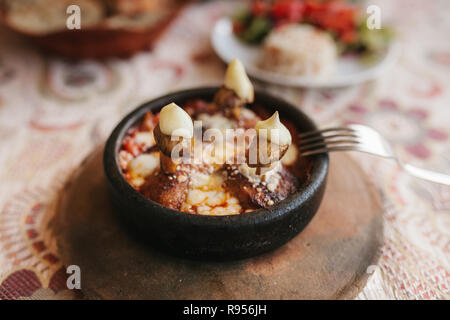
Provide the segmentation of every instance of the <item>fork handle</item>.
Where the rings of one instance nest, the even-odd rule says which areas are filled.
[[[400,163],[400,165],[405,171],[414,176],[419,178],[433,182],[438,183],[445,185],[450,186],[450,175],[445,174],[419,168],[411,165],[407,164]]]

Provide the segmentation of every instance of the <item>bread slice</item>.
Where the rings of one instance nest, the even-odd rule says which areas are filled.
[[[100,1],[92,0],[60,0],[56,1],[52,0],[26,0],[22,1],[8,0],[5,6],[6,15],[5,19],[8,25],[14,29],[19,30],[27,34],[40,35],[48,34],[54,32],[67,30],[67,20],[71,14],[67,14],[67,9],[70,5],[75,4],[79,6],[81,11],[81,29],[91,27],[101,22],[105,14],[105,7]]]

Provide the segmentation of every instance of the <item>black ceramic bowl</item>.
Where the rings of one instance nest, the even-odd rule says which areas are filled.
[[[251,257],[275,249],[286,243],[304,229],[315,214],[321,202],[325,187],[329,161],[327,153],[306,158],[310,162],[310,171],[301,183],[298,191],[284,200],[267,209],[261,209],[248,213],[225,216],[210,216],[190,214],[170,209],[146,198],[134,189],[123,176],[118,163],[118,153],[123,139],[128,129],[140,121],[143,115],[148,111],[157,112],[168,103],[175,102],[182,107],[188,100],[197,98],[212,102],[214,93],[220,88],[198,88],[174,93],[158,98],[139,107],[126,116],[116,127],[106,143],[103,164],[112,200],[121,218],[137,237],[167,252],[190,258],[213,260],[230,260]],[[316,130],[316,126],[306,115],[290,104],[276,97],[260,91],[255,91],[255,103],[260,105],[270,112],[278,110],[282,119],[289,119],[297,128],[299,132]]]

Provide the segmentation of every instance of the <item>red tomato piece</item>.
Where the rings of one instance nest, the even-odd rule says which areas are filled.
[[[245,27],[243,23],[235,21],[233,24],[233,33],[236,34],[240,34],[245,31]]]
[[[151,112],[147,112],[145,115],[143,120],[140,126],[140,130],[145,131],[150,131],[154,129],[158,122],[156,118]]]
[[[353,5],[344,2],[340,0],[335,0],[323,2],[315,0],[308,0],[305,5],[305,15],[307,20],[320,27],[333,32],[340,36],[341,34],[355,31],[356,23],[355,24],[357,11]],[[349,33],[344,38],[348,40],[350,38]]]
[[[262,16],[266,14],[269,8],[269,4],[266,1],[262,0],[253,0],[251,6],[251,11],[252,15],[257,16]]]
[[[281,24],[279,20],[293,23],[297,23],[302,20],[305,8],[303,1],[295,0],[286,0],[280,1],[275,3],[272,8],[271,13],[272,17],[275,19],[277,24]]]
[[[124,140],[123,145],[124,149],[130,153],[134,156],[135,156],[139,155],[140,151],[140,148],[135,139],[130,136],[129,136]]]
[[[348,44],[356,42],[358,38],[358,33],[354,30],[347,30],[341,34],[339,38],[343,43],[347,43]]]

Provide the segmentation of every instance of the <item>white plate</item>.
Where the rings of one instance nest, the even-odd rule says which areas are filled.
[[[223,18],[217,22],[212,31],[211,38],[213,48],[222,60],[228,63],[234,58],[240,59],[244,65],[249,75],[261,80],[281,85],[303,87],[322,87],[327,88],[347,86],[373,79],[377,77],[392,66],[396,61],[400,52],[399,44],[393,42],[389,45],[387,50],[375,61],[369,65],[360,63],[358,59],[354,57],[342,57],[338,59],[335,73],[328,77],[320,78],[316,78],[308,76],[289,76],[264,70],[258,67],[257,63],[262,51],[261,46],[255,46],[247,45],[238,39],[232,32],[232,21],[228,18]]]

